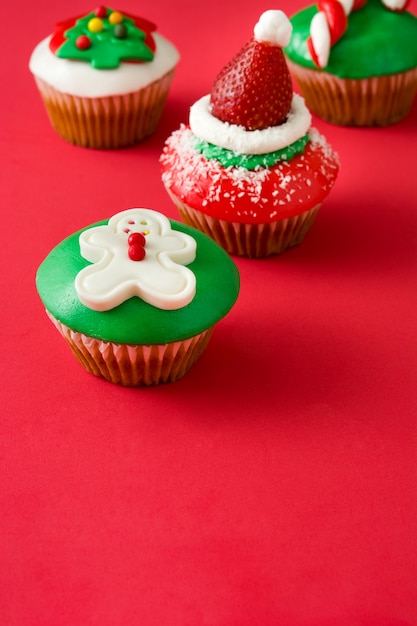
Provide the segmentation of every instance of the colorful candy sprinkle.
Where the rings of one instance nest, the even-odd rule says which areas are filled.
[[[125,39],[127,36],[127,31],[126,27],[122,24],[116,24],[114,28],[114,36],[119,39]]]
[[[103,5],[101,5],[97,7],[94,12],[95,16],[99,18],[103,18],[107,17],[107,8]]]
[[[129,258],[133,261],[141,261],[145,258],[146,254],[145,248],[142,246],[138,244],[134,244],[134,245],[129,246],[128,252]]]
[[[140,232],[134,232],[129,235],[128,240],[128,244],[131,245],[138,244],[144,246],[145,246],[146,240],[145,236]]]
[[[97,17],[93,17],[95,18],[90,19],[88,23],[88,30],[93,33],[101,33],[104,27],[102,19],[101,19]]]
[[[128,252],[129,258],[134,261],[140,261],[144,259],[146,254],[145,248],[146,240],[145,236],[140,232],[134,232],[129,235],[128,240],[128,246],[129,244]]]
[[[123,20],[123,16],[120,12],[116,11],[115,11],[111,13],[108,19],[109,19],[109,22],[113,25],[120,24]]]
[[[91,45],[91,41],[89,37],[85,35],[81,35],[76,39],[75,43],[76,47],[80,50],[85,50],[89,49]]]

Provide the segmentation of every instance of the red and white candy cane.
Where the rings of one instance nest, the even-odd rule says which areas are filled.
[[[307,48],[315,65],[322,68],[327,65],[330,54],[330,49],[342,36],[345,32],[347,28],[348,15],[353,11],[355,11],[363,7],[367,0],[319,0],[317,4],[319,10],[314,16],[310,25],[310,36],[307,41]],[[403,11],[411,0],[381,0],[386,8],[392,11]]]

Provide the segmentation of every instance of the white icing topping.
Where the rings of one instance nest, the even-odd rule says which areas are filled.
[[[310,26],[310,33],[314,49],[317,56],[319,67],[323,67],[327,66],[330,53],[331,43],[331,37],[328,22],[325,13],[320,11],[313,16]]]
[[[154,58],[152,62],[136,63],[122,62],[118,68],[107,70],[96,70],[88,62],[65,59],[60,59],[53,54],[49,47],[50,36],[37,45],[32,54],[29,63],[29,68],[33,74],[61,92],[81,97],[101,97],[124,94],[136,91],[159,79],[176,65],[179,59],[179,54],[175,47],[167,40],[157,33],[152,33],[156,46]]]
[[[96,311],[107,311],[136,295],[155,307],[167,310],[179,309],[189,304],[195,295],[196,281],[194,273],[188,268],[183,266],[195,260],[196,242],[192,237],[184,233],[172,230],[169,220],[163,215],[153,210],[141,208],[132,208],[114,215],[107,224],[90,228],[82,232],[79,239],[81,256],[93,264],[86,267],[76,275],[75,287],[79,298],[84,305]],[[128,240],[129,234],[136,232],[145,233],[146,242],[145,247],[146,257],[140,261],[130,260],[128,252],[129,247]]]
[[[223,122],[212,115],[210,111],[210,96],[206,95],[193,104],[190,110],[189,122],[191,130],[198,138],[220,147],[231,150],[241,154],[264,154],[284,148],[304,136],[307,132],[311,124],[311,114],[305,105],[304,100],[300,95],[294,94],[290,111],[286,122],[280,125],[261,130],[247,131],[244,127]]]
[[[260,17],[258,22],[254,28],[254,33],[255,39],[261,42],[266,42],[272,45],[283,47],[287,46],[290,42],[292,30],[292,25],[285,13],[279,10],[266,10]]]

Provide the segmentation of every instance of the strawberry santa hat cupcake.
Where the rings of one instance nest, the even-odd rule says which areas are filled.
[[[301,97],[293,93],[292,83],[283,52],[291,37],[291,24],[283,11],[269,10],[262,14],[254,29],[254,35],[221,72],[215,80],[210,94],[203,97],[191,107],[188,126],[184,124],[167,139],[161,158],[163,183],[184,221],[206,233],[231,254],[256,257],[278,254],[301,242],[311,226],[319,208],[334,185],[339,169],[338,158],[324,138],[311,125],[311,116]]]
[[[312,111],[325,120],[344,126],[383,126],[402,120],[410,111],[417,89],[417,18],[406,10],[409,0],[318,0],[317,5],[308,7],[292,16],[293,35],[285,51],[290,69],[307,104]]]

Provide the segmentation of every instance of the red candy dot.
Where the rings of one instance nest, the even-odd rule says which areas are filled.
[[[134,261],[139,261],[143,260],[146,254],[145,248],[142,245],[135,243],[131,245],[130,244],[128,251],[129,258]]]
[[[139,245],[144,246],[146,242],[146,239],[142,232],[134,232],[129,235],[128,240],[128,244],[131,246],[136,244]]]
[[[91,45],[91,41],[88,36],[84,35],[81,35],[76,39],[75,44],[78,49],[83,50],[87,50]]]
[[[103,18],[107,17],[107,9],[105,6],[101,5],[95,9],[94,13],[96,17]]]

